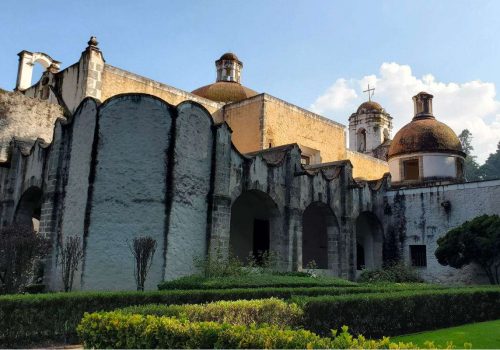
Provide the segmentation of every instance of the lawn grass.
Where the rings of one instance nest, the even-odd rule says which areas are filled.
[[[422,347],[426,341],[433,341],[435,345],[446,345],[447,341],[452,341],[457,348],[462,348],[465,343],[471,343],[474,349],[500,349],[500,319],[498,320],[468,324],[456,327],[440,329],[439,330],[410,334],[391,338],[391,341],[396,342],[412,342]]]

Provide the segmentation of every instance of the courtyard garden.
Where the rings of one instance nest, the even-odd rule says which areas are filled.
[[[421,283],[356,283],[337,278],[316,276],[308,273],[274,273],[265,271],[243,275],[203,277],[191,276],[159,284],[159,291],[109,292],[83,292],[0,295],[0,344],[5,347],[45,344],[82,344],[86,347],[108,348],[407,348],[450,347],[449,340],[458,348],[466,346],[476,347],[477,338],[458,338],[447,332],[432,344],[424,341],[434,341],[433,336],[413,337],[396,337],[401,335],[484,321],[500,319],[500,288],[496,286],[452,287]],[[492,340],[497,348],[500,344]]]

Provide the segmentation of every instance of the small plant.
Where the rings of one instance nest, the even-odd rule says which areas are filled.
[[[64,287],[64,291],[68,292],[72,290],[73,282],[75,273],[78,269],[80,263],[83,258],[83,249],[80,236],[70,236],[66,238],[64,243],[60,242],[60,260],[62,279]]]
[[[305,271],[309,276],[314,277],[318,277],[315,272],[316,271],[313,271],[317,269],[317,265],[315,261],[316,260],[312,260],[308,262],[305,267]]]
[[[147,275],[151,267],[153,261],[153,257],[156,250],[157,243],[156,240],[149,236],[141,236],[133,239],[132,245],[129,245],[129,249],[130,249],[133,255],[135,260],[134,271],[134,276],[136,281],[137,291],[144,291],[144,287]]]
[[[278,269],[279,256],[277,252],[273,251],[259,251],[256,256],[253,252],[250,252],[247,258],[246,266],[251,269],[255,273],[270,273]]]
[[[363,270],[363,271],[358,279],[358,282],[394,282],[398,283],[409,282],[423,282],[422,278],[418,274],[416,270],[411,267],[407,266],[401,262],[385,265],[383,268],[372,270]]]
[[[229,250],[229,254],[225,255],[219,248],[213,253],[203,257],[194,259],[194,265],[201,273],[203,277],[211,278],[214,277],[242,276],[248,274],[248,271],[244,269],[243,265],[239,259]]]

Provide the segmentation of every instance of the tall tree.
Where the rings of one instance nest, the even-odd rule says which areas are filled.
[[[482,170],[476,160],[477,156],[472,155],[472,152],[474,149],[472,145],[472,133],[468,129],[464,129],[459,135],[458,137],[461,143],[463,149],[466,154],[466,157],[464,165],[464,172],[466,181],[477,181],[482,179],[483,175]]]
[[[447,265],[459,269],[471,263],[475,263],[479,265],[486,274],[491,284],[500,284],[500,217],[497,215],[482,215],[464,223],[448,232],[437,240],[438,246],[435,252],[435,255],[441,265]]]
[[[481,166],[481,170],[484,174],[484,179],[488,180],[495,179],[500,179],[500,141],[497,146],[497,149],[495,153],[490,154],[485,163]]]

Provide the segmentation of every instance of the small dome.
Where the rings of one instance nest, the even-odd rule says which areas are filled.
[[[208,85],[202,87],[192,91],[193,94],[218,102],[223,102],[227,103],[240,101],[258,94],[257,92],[241,85],[240,83],[234,82],[218,81],[218,82]]]
[[[225,53],[218,59],[221,60],[232,60],[239,61],[238,57],[233,53],[229,52]]]
[[[461,156],[465,156],[460,141],[454,131],[447,125],[438,121],[434,117],[420,118],[416,117],[409,123],[397,132],[392,141],[388,153],[388,158],[403,154],[417,153],[421,152],[444,153],[448,153],[457,154]]]
[[[370,111],[375,110],[379,112],[383,111],[383,107],[378,103],[374,101],[366,101],[359,106],[357,110],[357,113],[360,113],[363,109],[367,111]]]

